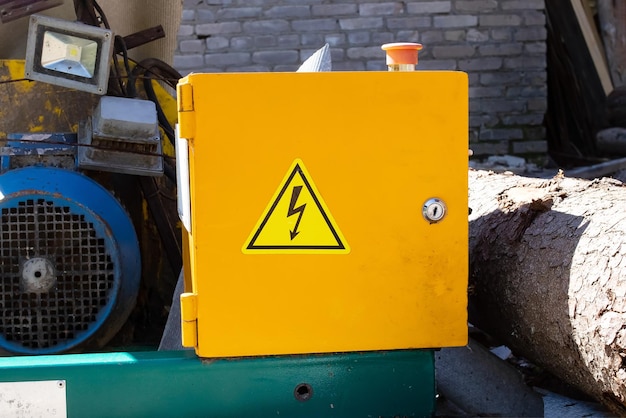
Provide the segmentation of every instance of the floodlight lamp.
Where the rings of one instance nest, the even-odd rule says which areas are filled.
[[[106,94],[109,74],[109,59],[111,52],[113,37],[113,33],[109,30],[77,22],[71,22],[39,15],[31,16],[27,45],[25,69],[25,78],[76,89],[102,95]]]
[[[70,74],[87,78],[92,78],[95,74],[95,67],[97,55],[97,43],[90,40],[48,31],[45,31],[43,39],[43,43],[46,47],[42,49],[41,64],[44,68],[63,73]]]

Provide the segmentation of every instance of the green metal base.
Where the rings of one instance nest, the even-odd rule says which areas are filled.
[[[434,354],[429,350],[410,350],[340,354],[205,360],[198,359],[192,351],[186,351],[89,354],[0,358],[0,382],[49,381],[65,389],[67,417],[277,417],[408,417],[431,416],[435,408]],[[14,384],[0,383],[0,413],[16,403],[7,398]],[[19,400],[24,408],[28,402]]]

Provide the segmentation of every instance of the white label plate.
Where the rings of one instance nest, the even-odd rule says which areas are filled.
[[[51,380],[49,381],[17,382],[0,382],[0,417],[5,418],[38,418],[67,417],[66,392],[66,380]]]

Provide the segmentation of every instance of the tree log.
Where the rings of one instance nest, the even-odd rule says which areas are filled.
[[[626,415],[626,267],[626,187],[618,180],[608,179],[590,181],[564,177],[561,173],[548,180],[471,170],[469,178],[470,226],[470,322],[503,341],[516,352],[590,395],[621,415]]]

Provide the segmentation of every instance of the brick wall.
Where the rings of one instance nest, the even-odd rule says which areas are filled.
[[[334,71],[385,70],[384,54],[379,45],[390,42],[419,42],[423,44],[418,70],[459,70],[468,72],[470,81],[470,145],[476,155],[506,154],[539,155],[547,153],[547,144],[542,124],[547,105],[546,52],[546,37],[544,0],[507,0],[365,1],[353,2],[334,0],[185,0],[174,65],[183,74],[193,72],[268,71],[293,71],[313,52],[326,43],[330,45]]]

